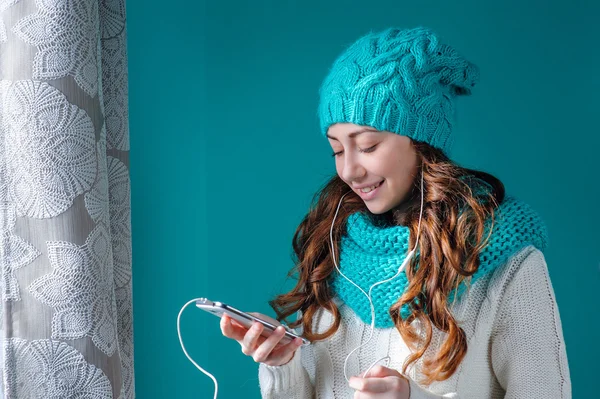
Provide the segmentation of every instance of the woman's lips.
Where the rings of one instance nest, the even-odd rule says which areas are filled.
[[[384,182],[383,180],[375,189],[367,193],[362,192],[359,188],[359,190],[356,190],[362,199],[366,201],[373,199],[377,194],[380,190]]]

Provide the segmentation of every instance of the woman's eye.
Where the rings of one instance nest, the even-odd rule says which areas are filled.
[[[360,152],[369,153],[374,151],[377,145],[378,144],[374,145],[373,146],[368,148],[364,150],[360,150]]]
[[[377,144],[373,145],[373,146],[363,150],[361,149],[359,149],[359,152],[368,153],[373,152],[377,146]],[[344,150],[332,153],[333,158],[334,157],[344,152],[342,151]]]

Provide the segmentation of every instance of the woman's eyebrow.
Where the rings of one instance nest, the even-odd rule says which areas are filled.
[[[349,133],[348,137],[351,138],[353,138],[362,133],[367,132],[375,132],[378,130],[368,129],[362,129],[357,131]],[[338,139],[328,134],[326,134],[327,137],[333,140],[339,141]]]

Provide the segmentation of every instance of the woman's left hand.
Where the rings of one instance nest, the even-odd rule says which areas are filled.
[[[410,395],[410,389],[408,380],[397,371],[383,366],[377,365],[372,368],[365,376],[365,378],[354,376],[349,379],[349,383],[350,387],[356,390],[354,399],[365,399],[369,398],[378,399],[409,399]]]

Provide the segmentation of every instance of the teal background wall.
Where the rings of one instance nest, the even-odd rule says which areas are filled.
[[[481,79],[472,96],[458,99],[459,119],[453,157],[459,164],[493,173],[505,183],[507,191],[530,203],[548,223],[550,244],[546,257],[562,320],[575,398],[594,397],[599,367],[600,260],[598,151],[600,132],[597,125],[600,59],[598,48],[600,4],[587,1],[429,1],[425,2],[383,1],[197,1],[169,5],[156,1],[128,0],[128,33],[132,195],[135,371],[137,398],[213,398],[213,383],[184,357],[176,334],[176,317],[183,303],[198,296],[226,302],[245,310],[272,314],[266,301],[292,284],[284,278],[291,267],[291,239],[316,189],[335,171],[328,142],[319,135],[317,117],[318,88],[330,65],[343,49],[367,31],[393,27],[430,26],[481,69]],[[220,381],[219,398],[259,398],[257,364],[241,353],[239,345],[221,335],[217,318],[191,306],[182,314],[182,332],[189,354]]]

